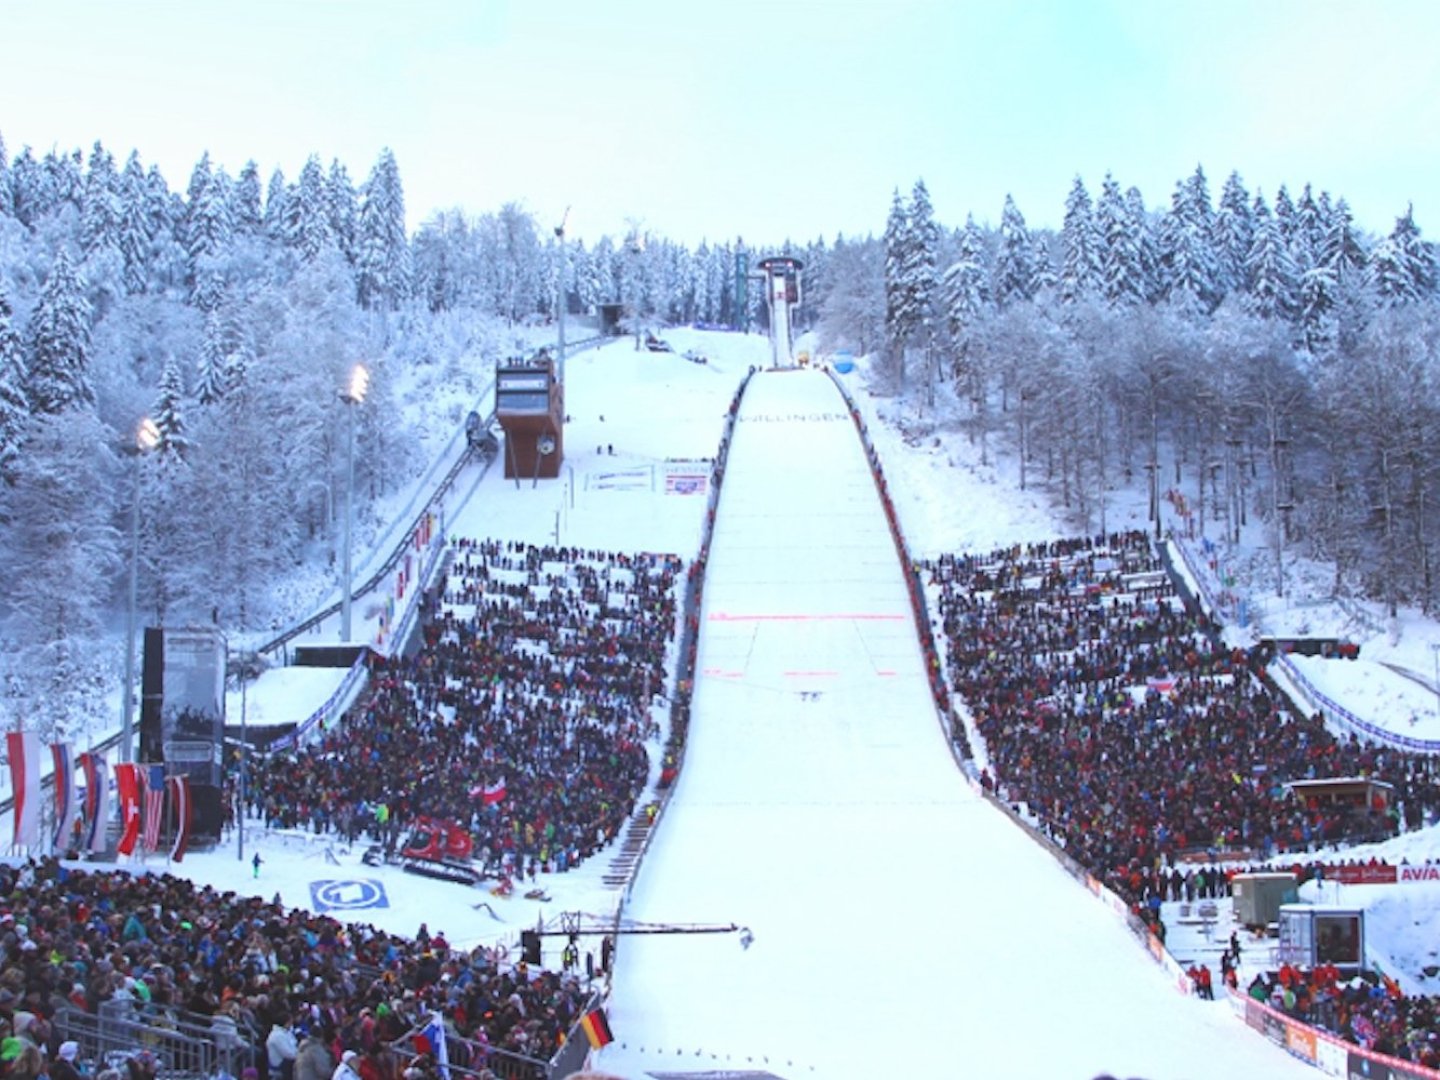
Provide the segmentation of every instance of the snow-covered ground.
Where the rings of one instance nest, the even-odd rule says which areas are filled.
[[[1197,1075],[1300,1076],[1304,1067],[1237,1022],[1226,1007],[1184,998],[1115,917],[964,783],[918,681],[913,633],[888,616],[905,602],[874,493],[860,474],[853,428],[826,418],[844,405],[817,373],[778,373],[759,377],[738,428],[711,556],[695,720],[685,774],[657,832],[626,915],[671,923],[739,921],[755,935],[748,950],[734,936],[630,938],[620,948],[612,1020],[617,1040],[601,1063],[634,1078],[664,1060],[668,1069],[765,1069],[785,1078],[1002,1070],[1012,1076]],[[666,333],[677,353],[639,353],[628,339],[571,357],[567,369],[566,463],[559,481],[513,482],[492,471],[447,526],[449,534],[695,557],[706,500],[665,485],[665,470],[715,454],[728,406],[745,372],[769,358],[764,337],[677,330]],[[603,882],[609,855],[545,881],[549,902],[500,897],[362,864],[360,852],[296,834],[268,833],[252,823],[243,844],[264,859],[256,881],[234,835],[220,851],[192,854],[172,871],[411,935],[423,921],[458,945],[516,941],[520,930],[571,911],[612,918],[623,895]],[[897,400],[870,394],[861,371],[846,377],[878,449],[907,540],[918,556],[1069,535],[1037,491],[1020,492],[1004,460],[987,466],[960,432]],[[1363,681],[1374,654],[1424,677],[1437,628],[1408,613],[1362,642],[1363,662],[1333,661],[1318,676],[1352,711],[1413,730],[1426,721],[1424,697],[1411,700]],[[1374,891],[1370,929],[1395,963],[1433,964],[1435,884]],[[251,715],[280,715],[323,691],[266,675],[246,698]],[[1424,830],[1378,848],[1392,861],[1440,856],[1436,831]],[[1111,512],[1111,529],[1144,522],[1141,500],[1121,494]],[[706,365],[683,359],[688,348],[705,353]]]

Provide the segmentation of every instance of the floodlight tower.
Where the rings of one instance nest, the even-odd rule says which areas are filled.
[[[766,280],[766,298],[770,316],[770,334],[772,346],[773,367],[787,367],[793,364],[791,331],[793,310],[801,304],[801,273],[804,263],[790,256],[777,256],[760,260],[758,265]]]

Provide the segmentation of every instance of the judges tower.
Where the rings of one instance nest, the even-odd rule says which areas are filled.
[[[504,476],[508,479],[557,478],[563,458],[563,387],[557,379],[554,360],[544,350],[530,360],[511,360],[497,366],[495,415],[504,432]]]

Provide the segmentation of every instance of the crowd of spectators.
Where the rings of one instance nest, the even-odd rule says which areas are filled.
[[[651,711],[664,694],[666,653],[676,631],[676,585],[684,564],[674,556],[617,554],[486,540],[458,541],[423,625],[424,645],[415,655],[377,662],[366,696],[318,743],[271,755],[255,764],[247,793],[249,808],[271,826],[337,831],[352,841],[365,834],[392,847],[422,817],[458,824],[470,833],[477,856],[500,871],[567,870],[609,842],[632,813],[650,775],[645,743],[660,730]],[[502,786],[504,797],[490,802],[484,793]]]
[[[1227,648],[1203,613],[1186,608],[1145,532],[1010,547],[985,555],[944,557],[921,565],[942,626],[952,690],[963,701],[989,758],[981,781],[1013,805],[1024,807],[1052,839],[1149,918],[1176,885],[1174,875],[1182,857],[1210,859],[1209,876],[1220,864],[1311,851],[1324,844],[1391,836],[1399,826],[1394,812],[1300,800],[1286,788],[1287,781],[1344,776],[1370,776],[1395,784],[1408,816],[1432,813],[1439,802],[1430,759],[1332,735],[1319,720],[1298,714],[1265,677],[1266,649]]]
[[[509,1054],[541,1059],[552,1057],[589,999],[581,977],[509,963],[500,950],[459,951],[423,926],[414,940],[201,885],[169,875],[76,869],[48,860],[0,868],[0,1029],[17,1055],[6,1063],[6,1077],[26,1077],[19,1052],[34,1048],[29,1063],[60,1060],[67,1008],[111,1020],[139,1020],[158,1029],[208,1017],[218,1047],[234,1049],[226,1074],[251,1080],[327,1080],[346,1061],[358,1080],[427,1080],[434,1072],[434,1058],[413,1054],[403,1039],[436,1010],[445,1018],[449,1061],[488,1076],[529,1076]],[[97,1080],[145,1080],[157,1070],[177,1067],[142,1046],[115,1070],[104,1060],[84,1063]]]
[[[1246,989],[1250,996],[1302,1022],[1331,1033],[1344,1040],[1372,1051],[1440,1070],[1440,996],[1403,994],[1394,982],[1369,971],[1346,979],[1333,964],[1320,964],[1313,968],[1299,968],[1285,963],[1276,971],[1257,974]]]

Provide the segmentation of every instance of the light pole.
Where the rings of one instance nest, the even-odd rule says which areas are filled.
[[[641,290],[639,278],[639,262],[644,250],[644,236],[637,233],[632,235],[627,244],[627,249],[630,256],[628,263],[630,271],[629,277],[630,307],[631,317],[634,323],[636,352],[642,348],[642,331],[640,314]]]
[[[352,577],[351,566],[351,541],[353,510],[355,421],[356,408],[363,403],[368,387],[369,377],[367,369],[362,364],[356,364],[352,371],[348,387],[340,395],[343,402],[350,406],[347,443],[347,475],[342,564],[341,639],[347,643],[351,637]]]
[[[128,763],[134,761],[134,730],[132,717],[134,697],[135,637],[138,596],[138,572],[140,505],[142,490],[143,456],[155,447],[161,438],[158,428],[150,417],[145,417],[138,423],[133,447],[126,450],[136,457],[131,522],[131,553],[129,575],[129,593],[126,626],[126,651],[122,700],[122,724],[121,761]]]
[[[557,350],[557,379],[563,391],[565,379],[565,364],[566,358],[565,321],[567,304],[565,230],[570,210],[567,206],[561,222],[554,230],[559,245],[559,261],[557,269],[557,329],[558,333]]]
[[[247,706],[248,671],[242,643],[242,649],[238,666],[241,688],[241,734],[240,755],[238,765],[238,781],[236,817],[237,833],[237,860],[243,862],[245,855],[245,818],[247,798],[248,729]]]

